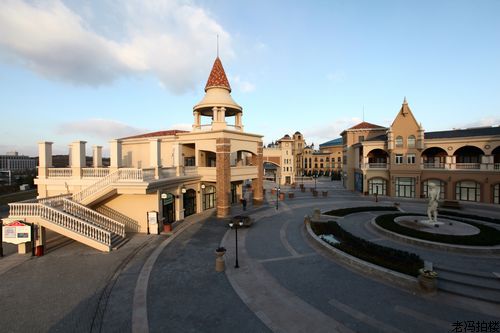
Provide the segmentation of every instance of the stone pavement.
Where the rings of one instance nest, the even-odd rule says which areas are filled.
[[[267,195],[267,203],[260,207],[250,207],[248,213],[257,221],[251,228],[239,230],[239,269],[234,268],[235,232],[227,227],[224,221],[210,216],[210,212],[188,218],[174,231],[185,230],[170,238],[164,235],[137,235],[117,251],[104,254],[73,242],[43,257],[30,259],[3,273],[1,269],[5,259],[0,259],[0,327],[2,332],[89,332],[93,331],[112,332],[120,331],[185,332],[450,332],[453,323],[470,320],[487,322],[500,320],[500,308],[441,292],[433,296],[416,295],[354,272],[315,251],[304,237],[303,217],[317,207],[322,210],[374,204],[373,199],[343,190],[338,182],[319,181],[316,187],[330,191],[327,198],[313,198],[309,191],[282,189],[294,192],[296,197],[279,203],[279,210],[275,208],[275,196]],[[477,265],[477,269],[488,270],[497,269],[498,258],[479,258],[465,256],[449,259],[449,265]],[[225,273],[215,273],[215,250],[221,243],[227,248]],[[366,232],[360,221],[372,216],[368,214],[357,218],[348,217],[342,221],[355,231]],[[425,210],[425,202],[417,200],[401,201],[402,208]],[[442,254],[421,249],[435,261]],[[241,213],[241,207],[233,207],[233,215]],[[380,205],[394,202],[382,199]],[[482,210],[477,205],[470,210]],[[493,209],[491,215],[499,213]],[[372,238],[381,236],[367,235]]]

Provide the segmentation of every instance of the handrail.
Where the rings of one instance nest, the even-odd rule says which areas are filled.
[[[67,198],[62,199],[64,211],[85,221],[89,222],[113,233],[120,235],[121,237],[125,237],[125,225],[80,204],[72,201]]]
[[[107,206],[103,205],[100,206],[95,209],[100,213],[112,219],[125,225],[125,228],[134,232],[139,232],[140,230],[140,226],[139,222]]]
[[[100,167],[102,168],[82,168],[82,177],[85,178],[102,178],[110,174],[110,169],[108,168],[104,168]]]
[[[10,212],[9,216],[38,216],[48,221],[71,231],[77,233],[100,243],[111,246],[111,232],[103,229],[90,223],[46,205],[39,203],[10,203],[9,206]]]

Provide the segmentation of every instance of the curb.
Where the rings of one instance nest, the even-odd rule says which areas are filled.
[[[322,254],[334,260],[352,268],[360,273],[384,280],[395,286],[417,292],[421,292],[417,278],[412,277],[395,271],[391,270],[366,262],[337,249],[323,241],[312,231],[309,220],[304,227],[307,232],[305,233],[310,244],[313,248]]]
[[[490,247],[480,246],[476,246],[454,245],[434,242],[401,235],[391,231],[385,229],[378,225],[375,221],[376,218],[373,218],[370,222],[369,226],[376,232],[393,239],[409,244],[414,245],[456,253],[471,254],[500,254],[500,246]]]

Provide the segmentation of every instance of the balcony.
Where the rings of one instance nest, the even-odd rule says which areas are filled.
[[[421,165],[423,165],[423,169],[445,169],[445,163],[436,162],[426,163],[425,162]]]
[[[388,164],[386,163],[369,163],[365,164],[365,167],[369,169],[386,169],[388,168]]]
[[[481,167],[481,163],[456,163],[455,166],[456,169],[461,169],[461,170],[465,169],[469,170],[471,169],[475,169],[479,170]]]

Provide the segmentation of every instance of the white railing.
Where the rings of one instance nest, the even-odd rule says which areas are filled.
[[[72,177],[72,169],[70,168],[48,168],[48,172],[47,177],[50,178],[68,178]]]
[[[102,229],[90,223],[81,220],[75,217],[48,206],[38,203],[10,203],[9,205],[11,217],[37,216],[59,226],[98,242],[110,246],[111,244],[111,232]]]
[[[160,170],[160,178],[169,178],[176,177],[176,168],[174,167],[165,167]]]
[[[63,199],[63,210],[68,213],[81,219],[91,223],[100,227],[108,231],[112,232],[121,236],[121,237],[125,237],[125,225],[95,211],[84,206],[67,199]]]
[[[367,168],[374,169],[386,169],[387,167],[387,163],[369,163],[365,164],[367,166]]]
[[[456,163],[456,169],[480,169],[480,163]]]
[[[110,169],[108,168],[82,168],[82,177],[85,178],[101,178],[105,177],[110,174]]]
[[[88,187],[84,189],[77,193],[73,194],[73,201],[78,202],[82,202],[86,198],[99,192],[103,190],[112,184],[119,181],[144,181],[143,172],[141,169],[123,168],[119,169],[103,178],[100,179]]]
[[[127,230],[134,232],[140,232],[140,223],[135,220],[107,206],[103,205],[96,208],[98,212],[113,219],[114,220],[119,222],[125,225],[126,229]]]
[[[155,169],[153,168],[149,169],[144,169],[142,170],[143,174],[143,180],[147,181],[155,179]]]
[[[423,168],[426,169],[444,169],[445,167],[445,163],[434,163],[432,162],[428,163],[424,162],[423,164]]]

